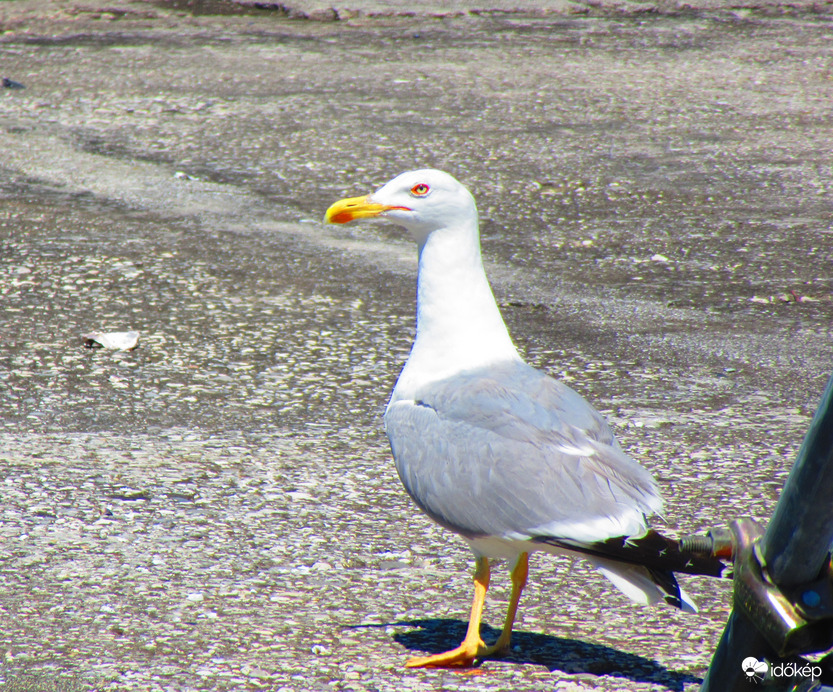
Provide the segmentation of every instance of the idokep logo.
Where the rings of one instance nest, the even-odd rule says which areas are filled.
[[[749,681],[756,684],[764,680],[769,668],[768,665],[765,661],[759,661],[753,657],[746,657],[742,663],[742,668]]]
[[[821,667],[810,663],[803,664],[792,662],[770,664],[765,661],[760,661],[753,657],[747,657],[741,662],[742,669],[747,679],[752,683],[757,684],[765,680],[768,676],[773,679],[783,678],[790,679],[820,679],[822,672]]]

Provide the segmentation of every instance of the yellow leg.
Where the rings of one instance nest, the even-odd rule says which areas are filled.
[[[472,665],[475,659],[483,655],[487,648],[481,638],[479,633],[483,607],[490,578],[490,571],[488,559],[484,557],[477,557],[474,579],[475,591],[467,632],[464,640],[461,645],[456,648],[446,652],[430,656],[412,658],[407,661],[406,667],[450,667],[457,666],[464,667]]]
[[[511,573],[512,589],[510,600],[502,632],[495,644],[487,647],[482,640],[479,633],[483,606],[490,579],[490,571],[488,559],[484,557],[478,558],[474,577],[475,593],[466,636],[461,645],[449,651],[431,656],[412,658],[406,663],[406,667],[462,667],[471,666],[477,658],[482,658],[507,650],[510,644],[512,629],[522,591],[526,584],[528,575],[528,553],[521,553]]]
[[[521,553],[511,573],[512,589],[510,600],[502,632],[495,644],[487,648],[481,655],[486,656],[507,651],[510,645],[513,626],[522,592],[527,582],[528,572],[528,553]]]

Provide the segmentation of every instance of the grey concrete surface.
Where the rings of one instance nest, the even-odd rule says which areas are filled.
[[[702,613],[633,607],[580,562],[535,559],[511,655],[468,673],[404,670],[409,654],[437,650],[463,636],[470,597],[470,556],[457,540],[413,511],[395,475],[381,428],[381,414],[413,335],[415,250],[394,228],[324,228],[319,221],[332,200],[370,190],[404,169],[443,167],[470,186],[480,204],[487,267],[513,336],[530,361],[567,381],[609,416],[625,448],[655,473],[667,499],[666,530],[688,533],[743,515],[768,518],[833,364],[831,337],[831,126],[833,29],[826,5],[716,6],[648,13],[624,6],[491,5],[495,12],[414,10],[400,3],[380,15],[369,2],[326,17],[303,3],[268,12],[218,3],[0,2],[0,75],[26,87],[0,90],[0,690],[696,690],[728,613],[728,583],[684,578]],[[91,330],[140,330],[136,351],[87,350],[80,337]],[[487,635],[500,625],[509,579],[496,571],[486,613]]]

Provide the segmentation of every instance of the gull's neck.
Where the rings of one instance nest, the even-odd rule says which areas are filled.
[[[503,361],[520,359],[508,333],[486,277],[481,258],[476,214],[471,221],[457,227],[434,230],[419,247],[417,299],[417,334],[411,353],[394,391],[393,400],[413,397],[414,389],[426,383],[445,378],[458,372]]]

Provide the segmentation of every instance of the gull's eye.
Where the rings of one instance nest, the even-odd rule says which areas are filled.
[[[426,184],[424,183],[420,183],[412,187],[410,192],[415,196],[423,196],[427,195],[431,188]]]

